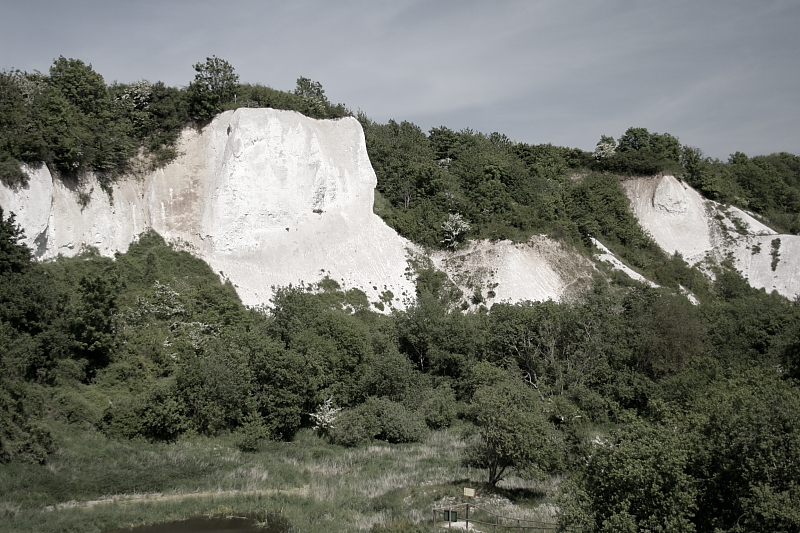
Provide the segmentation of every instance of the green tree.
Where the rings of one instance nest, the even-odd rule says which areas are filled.
[[[696,508],[697,484],[695,479],[687,473],[690,458],[688,442],[682,432],[670,426],[650,425],[638,420],[631,420],[621,429],[614,432],[609,440],[598,442],[593,448],[584,480],[584,488],[590,500],[590,515],[597,531],[609,533],[623,531],[692,532],[696,529],[692,519]]]
[[[509,379],[502,382],[477,389],[473,396],[467,415],[477,428],[477,433],[469,439],[465,455],[466,465],[487,469],[487,483],[493,487],[512,469],[523,475],[551,471],[559,466],[560,454],[554,431],[544,418],[541,406],[535,393],[520,381]]]
[[[15,214],[12,211],[6,219],[2,206],[0,206],[0,275],[8,273],[23,273],[30,265],[33,258],[31,251],[23,241],[25,237],[24,232],[16,222]]]
[[[703,492],[697,515],[698,528],[704,531],[720,530],[735,531],[797,531],[800,527],[800,459],[800,397],[796,385],[790,380],[784,380],[773,370],[754,368],[740,373],[737,377],[714,384],[694,408],[699,416],[691,421],[698,434],[696,451],[693,457],[693,470],[702,481]]]
[[[308,78],[301,77],[297,79],[294,94],[300,96],[304,105],[303,113],[308,116],[315,118],[328,118],[328,109],[330,105],[320,82],[314,81]]]
[[[681,152],[681,161],[684,177],[689,184],[707,197],[714,200],[720,200],[722,193],[722,189],[717,175],[712,171],[711,164],[699,148],[687,146],[683,146]]]
[[[117,305],[116,298],[119,291],[119,285],[117,277],[113,274],[109,276],[101,276],[83,277],[79,283],[79,298],[74,310],[72,326],[73,335],[75,339],[77,352],[88,360],[90,374],[107,365],[114,347],[116,332],[116,319]]]
[[[109,97],[103,77],[92,69],[91,64],[87,65],[79,59],[65,58],[61,55],[50,68],[50,84],[58,89],[68,101],[74,105],[85,115],[97,115],[106,109],[109,103]]]
[[[43,83],[33,83],[26,74],[18,71],[2,71],[0,75],[0,182],[12,187],[27,184],[27,176],[20,167],[20,162],[42,161],[47,151],[47,146],[36,123],[32,100],[42,88]]]
[[[176,373],[175,390],[172,394],[185,408],[185,413],[191,427],[196,431],[210,435],[214,435],[225,429],[236,427],[242,423],[254,407],[251,394],[251,375],[245,361],[217,345],[211,352],[183,362]]]
[[[198,63],[192,66],[196,72],[195,78],[188,87],[191,115],[198,120],[208,120],[221,111],[224,105],[233,100],[239,83],[239,77],[230,63],[213,55],[205,59],[205,63]]]
[[[45,391],[35,382],[48,380],[47,371],[56,365],[48,348],[48,340],[59,340],[52,327],[53,320],[60,310],[55,305],[52,288],[32,258],[31,250],[23,243],[24,233],[15,223],[13,214],[6,218],[0,206],[0,463],[16,460],[27,462],[44,462],[48,454],[53,451],[53,436],[40,422],[44,409]]]
[[[652,175],[663,171],[676,172],[680,170],[681,145],[677,138],[667,133],[661,134],[649,132],[646,128],[635,128],[630,128],[618,139],[614,156],[606,156],[597,158],[596,165],[600,169],[629,174]],[[599,144],[605,153],[611,144],[604,135]]]

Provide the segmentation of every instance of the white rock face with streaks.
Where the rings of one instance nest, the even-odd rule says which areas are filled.
[[[14,191],[0,185],[0,203],[7,212],[13,211],[26,233],[28,243],[40,259],[75,255],[88,246],[96,247],[103,256],[124,250],[142,231],[152,228],[169,241],[181,243],[234,283],[245,305],[268,303],[273,286],[317,281],[327,274],[347,288],[360,287],[374,301],[387,288],[399,297],[413,294],[413,282],[405,277],[409,244],[371,212],[376,178],[367,155],[362,128],[354,118],[319,122],[296,113],[266,109],[243,109],[220,114],[201,132],[185,130],[179,142],[181,158],[141,180],[129,179],[116,182],[109,197],[91,177],[79,188],[52,177],[45,166],[29,170],[29,186]],[[78,202],[82,192],[88,201]]]
[[[138,235],[151,228],[168,240],[189,249],[235,285],[243,302],[248,305],[268,304],[273,286],[315,282],[327,275],[346,288],[361,288],[373,303],[387,289],[395,295],[392,306],[402,308],[414,295],[413,281],[407,273],[409,255],[423,252],[397,234],[372,212],[376,177],[369,161],[361,125],[354,119],[314,120],[293,112],[264,109],[242,109],[222,113],[201,131],[186,129],[179,140],[180,157],[168,166],[139,179],[119,180],[108,195],[90,176],[80,187],[52,177],[46,167],[28,168],[29,186],[13,191],[0,184],[0,206],[14,212],[39,260],[74,255],[90,245],[106,257],[125,250]],[[489,276],[478,284],[485,297],[493,286],[496,301],[562,299],[592,265],[545,238],[523,244],[477,242],[456,255],[467,258],[472,269]],[[466,282],[465,270],[439,252],[436,259],[470,296],[476,282]]]
[[[470,242],[463,248],[454,252],[439,251],[430,255],[435,268],[447,273],[450,278],[463,292],[468,301],[478,291],[487,307],[496,302],[541,301],[552,300],[556,301],[569,300],[590,282],[593,265],[587,258],[566,250],[563,245],[543,236],[536,236],[524,243],[515,243],[507,240],[495,242],[483,240]]]
[[[640,178],[623,181],[623,184],[631,201],[631,206],[641,225],[655,240],[664,251],[671,254],[677,251],[691,264],[703,259],[713,247],[703,198],[693,189],[681,183],[671,175],[660,179],[650,179]]]
[[[690,264],[695,264],[708,257],[720,261],[730,254],[735,266],[754,287],[776,292],[790,298],[800,296],[800,236],[780,235],[743,210],[703,199],[698,192],[671,176],[632,179],[623,182],[634,213],[643,227],[667,253],[679,252]]]

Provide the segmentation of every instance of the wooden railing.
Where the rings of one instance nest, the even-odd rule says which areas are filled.
[[[437,521],[444,521],[448,523],[448,528],[452,524],[465,521],[467,530],[474,525],[490,526],[493,532],[501,531],[540,531],[547,530],[552,531],[557,528],[557,523],[507,517],[491,512],[469,503],[463,503],[444,507],[433,508],[433,519],[434,527]]]

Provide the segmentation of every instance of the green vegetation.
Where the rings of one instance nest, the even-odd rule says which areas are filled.
[[[48,74],[13,71],[0,71],[0,181],[10,186],[24,185],[27,179],[19,164],[38,165],[44,163],[62,178],[79,179],[87,172],[94,172],[102,186],[106,187],[121,175],[162,166],[176,157],[176,141],[181,130],[193,124],[200,125],[221,111],[243,107],[266,107],[294,110],[315,118],[336,118],[348,115],[349,111],[341,104],[330,104],[319,83],[303,77],[299,78],[294,92],[281,91],[260,85],[242,84],[231,63],[214,56],[194,65],[196,76],[185,89],[167,87],[163,83],[144,80],[129,84],[114,83],[107,86],[102,76],[82,61],[62,56],[55,60]]]
[[[107,87],[102,77],[83,61],[61,57],[54,62],[48,75],[38,73],[30,74],[17,71],[0,73],[0,157],[3,183],[24,184],[25,178],[19,167],[20,162],[35,165],[45,163],[54,171],[65,177],[74,178],[87,171],[94,171],[102,184],[107,184],[118,176],[133,171],[135,157],[141,147],[156,165],[174,157],[174,143],[180,130],[187,122],[185,100],[180,91],[166,87],[163,83],[151,83],[144,81],[129,85],[115,84]]]
[[[0,418],[0,483],[5,527],[15,531],[49,531],[66,527],[89,531],[182,516],[272,513],[305,531],[402,528],[427,519],[431,504],[455,497],[462,483],[477,484],[487,503],[509,497],[516,505],[501,510],[556,521],[578,532],[657,529],[711,531],[791,530],[797,526],[800,402],[797,386],[799,311],[790,301],[752,289],[733,269],[721,266],[700,307],[669,290],[597,280],[593,288],[573,303],[495,304],[491,310],[466,314],[454,309],[458,299],[435,271],[420,270],[417,301],[404,311],[376,315],[361,291],[342,291],[334,281],[278,289],[268,311],[248,310],[202,261],[171,248],[155,233],[146,234],[113,261],[92,253],[42,264],[33,261],[12,218],[2,215],[0,257]],[[42,510],[46,506],[111,497],[120,502]]]
[[[487,135],[468,130],[455,132],[445,127],[434,128],[427,135],[417,126],[408,122],[377,124],[361,113],[358,117],[364,128],[368,151],[377,176],[375,212],[400,234],[417,243],[432,248],[457,248],[468,239],[508,239],[525,242],[534,234],[546,234],[587,253],[592,247],[591,237],[597,238],[630,266],[661,285],[678,289],[679,284],[699,295],[707,293],[706,277],[687,265],[680,256],[671,257],[664,253],[643,230],[630,210],[629,202],[619,176],[671,172],[690,180],[694,167],[705,165],[702,160],[682,160],[682,154],[698,154],[682,149],[677,139],[669,134],[650,134],[645,128],[630,128],[618,141],[604,136],[593,155],[573,148],[516,143],[497,133]]]
[[[431,506],[456,502],[462,485],[478,486],[481,506],[515,518],[550,520],[571,531],[796,531],[800,526],[800,390],[800,306],[779,296],[755,290],[727,263],[716,266],[712,282],[678,256],[665,255],[642,230],[631,213],[619,176],[674,171],[708,196],[757,211],[778,228],[798,231],[798,157],[787,154],[751,158],[736,153],[727,164],[707,159],[672,136],[633,127],[617,140],[604,136],[593,154],[572,148],[516,143],[501,135],[435,128],[426,134],[409,122],[377,124],[360,114],[377,179],[376,212],[403,235],[425,246],[457,248],[468,238],[525,240],[542,232],[581,250],[598,237],[625,261],[662,285],[658,290],[621,277],[598,275],[591,287],[572,302],[503,303],[463,313],[464,295],[440,272],[419,264],[416,299],[404,310],[378,315],[361,290],[343,291],[334,280],[277,288],[269,308],[249,310],[206,264],[149,232],[112,260],[93,252],[40,264],[34,261],[11,214],[0,211],[0,531],[93,531],[191,516],[247,515],[297,531],[427,531]],[[236,106],[270,106],[330,119],[348,114],[344,106],[330,104],[320,83],[301,77],[293,93],[240,83],[232,66],[215,56],[195,65],[197,76],[185,91],[150,82],[107,85],[89,64],[61,57],[47,74],[0,73],[0,171],[5,184],[25,185],[20,163],[44,162],[68,180],[94,170],[104,184],[131,170],[138,153],[156,167],[175,156],[175,138],[182,127]],[[696,307],[675,290],[680,284],[700,298]],[[779,262],[780,239],[770,243],[774,270]],[[480,305],[482,293],[465,296]]]
[[[780,250],[781,238],[776,238],[771,241],[771,249],[770,254],[772,259],[771,262],[771,267],[772,271],[775,271],[779,262],[780,258],[780,254],[779,250]]]
[[[731,155],[727,162],[705,157],[699,149],[690,147],[683,147],[682,158],[685,180],[708,198],[724,203],[735,205],[758,214],[777,230],[784,233],[796,234],[800,233],[800,162],[800,157],[784,152],[750,158],[740,152]]]

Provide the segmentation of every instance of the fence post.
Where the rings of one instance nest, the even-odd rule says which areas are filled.
[[[470,505],[468,502],[466,505],[466,531],[469,531],[469,517]]]

